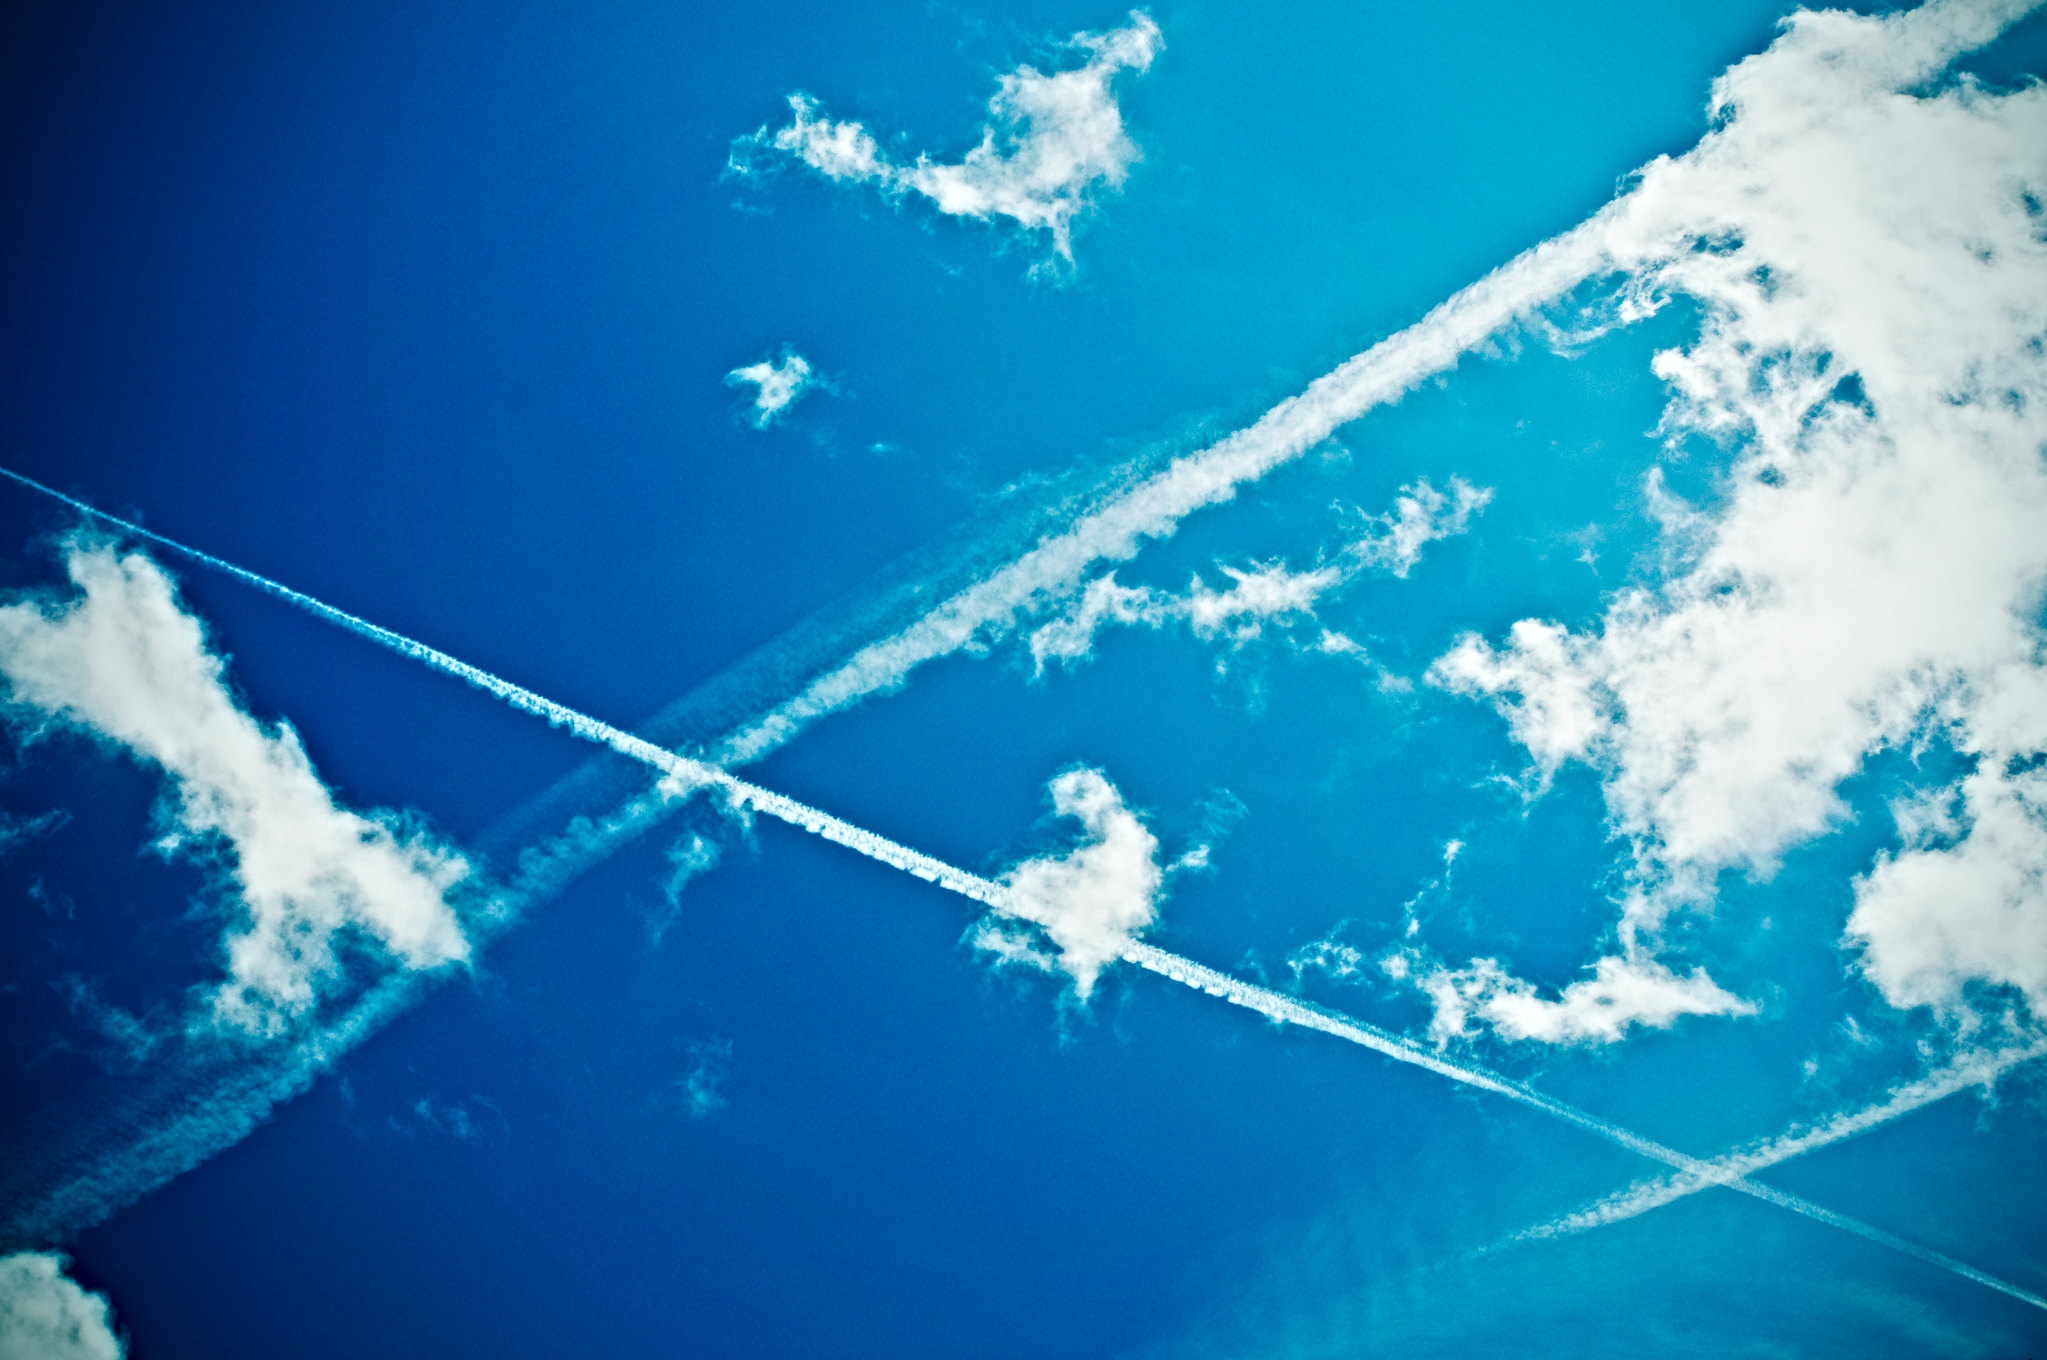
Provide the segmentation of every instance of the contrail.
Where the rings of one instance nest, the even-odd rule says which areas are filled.
[[[1314,1029],[1533,1108],[1609,1142],[1672,1167],[1701,1188],[1720,1185],[1898,1251],[2047,1311],[2047,1299],[1990,1275],[1970,1265],[1793,1194],[1754,1181],[1739,1173],[1682,1153],[1484,1068],[1450,1062],[1423,1046],[1359,1020],[1244,981],[1141,942],[1131,942],[1121,957],[1143,968],[1284,1023]]]
[[[956,653],[987,631],[1006,629],[1018,615],[1064,596],[1097,561],[1130,559],[1146,538],[1167,538],[1190,513],[1233,500],[1239,488],[1302,456],[1347,423],[1398,399],[1456,364],[1519,319],[1617,267],[1608,239],[1625,197],[1569,230],[1530,248],[1442,302],[1419,321],[1350,358],[1242,429],[1183,457],[1108,499],[993,573],[941,602],[909,627],[859,649],[851,657],[727,738],[709,754],[721,764],[747,764],[783,743],[810,723],[876,692],[896,688],[920,664]]]
[[[1810,1128],[1800,1127],[1699,1163],[1676,1174],[1644,1180],[1600,1200],[1589,1207],[1516,1234],[1516,1241],[1564,1236],[1623,1221],[1714,1186],[1727,1184],[1817,1149],[1866,1132],[1971,1087],[1991,1088],[2009,1070],[2047,1054],[2047,1037],[2036,1037],[2031,1043],[1970,1052],[1939,1070],[1894,1088],[1884,1099],[1858,1108],[1838,1112]]]
[[[86,515],[233,577],[370,641],[460,679],[516,707],[659,770],[682,789],[715,789],[735,806],[756,810],[1008,915],[1016,915],[1008,888],[699,761],[684,757],[416,641],[221,559],[102,511],[12,470],[0,468],[0,475],[63,502]],[[1652,1160],[1895,1249],[2047,1311],[2047,1299],[1997,1279],[1971,1266],[1791,1194],[1736,1176],[1717,1174],[1709,1164],[1480,1067],[1452,1062],[1420,1045],[1362,1021],[1244,981],[1148,944],[1132,940],[1120,953],[1123,959],[1158,975],[1285,1023],[1323,1032],[1457,1082],[1500,1095]]]

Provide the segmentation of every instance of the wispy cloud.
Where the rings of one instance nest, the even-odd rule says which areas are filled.
[[[158,812],[166,829],[158,847],[218,863],[234,923],[225,938],[226,978],[214,993],[215,1014],[236,1026],[269,1031],[311,1006],[340,970],[337,948],[350,939],[365,941],[408,968],[435,968],[466,959],[469,945],[449,896],[470,872],[464,859],[392,813],[359,814],[336,805],[288,724],[266,728],[240,707],[197,621],[182,609],[170,580],[148,558],[81,537],[71,539],[64,554],[74,593],[32,592],[0,607],[0,666],[10,719],[32,733],[53,729],[78,730],[163,772],[170,789]]]
[[[766,126],[734,143],[728,165],[740,177],[757,173],[768,159],[793,158],[822,176],[842,183],[872,185],[890,199],[916,193],[943,214],[984,221],[1006,217],[1026,232],[1048,236],[1055,260],[1070,264],[1072,226],[1101,190],[1121,188],[1140,151],[1127,133],[1111,85],[1122,71],[1144,72],[1163,45],[1158,25],[1146,14],[1133,12],[1126,27],[1101,33],[1078,32],[1064,46],[1086,58],[1080,67],[1046,74],[1026,65],[1001,76],[978,144],[957,163],[940,163],[921,153],[907,163],[892,158],[863,123],[829,119],[816,99],[801,93],[790,95],[791,123],[771,132]]]
[[[105,1295],[88,1292],[66,1276],[67,1258],[57,1253],[23,1252],[0,1258],[0,1360],[119,1360],[127,1350],[113,1330],[111,1310]]]
[[[1313,621],[1318,603],[1368,570],[1382,570],[1402,579],[1419,563],[1425,544],[1466,533],[1472,517],[1489,502],[1493,493],[1452,477],[1448,492],[1438,491],[1425,479],[1402,489],[1390,512],[1374,516],[1355,512],[1366,532],[1305,571],[1294,571],[1278,560],[1241,566],[1216,565],[1228,586],[1216,589],[1196,574],[1183,593],[1120,585],[1113,570],[1093,579],[1069,600],[1064,611],[1032,631],[1027,642],[1038,674],[1052,661],[1071,666],[1090,658],[1098,631],[1111,625],[1157,628],[1183,622],[1198,639],[1242,647],[1262,636],[1267,627]],[[1315,650],[1341,652],[1357,646],[1326,632]]]
[[[732,370],[726,377],[727,385],[752,385],[756,390],[748,418],[755,428],[764,430],[776,423],[805,394],[814,388],[830,389],[830,384],[816,374],[808,360],[786,345],[776,357]]]
[[[725,1108],[728,1102],[721,1090],[730,1073],[733,1049],[730,1040],[703,1040],[689,1042],[690,1066],[679,1083],[684,1109],[691,1119],[705,1118]]]

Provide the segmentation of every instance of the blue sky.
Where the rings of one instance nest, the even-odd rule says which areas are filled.
[[[2039,1016],[2047,1001],[2047,701],[2040,594],[2047,577],[2043,21],[2014,5],[1952,3],[1876,16],[1739,6],[1152,8],[371,8],[48,9],[9,20],[4,465],[121,521],[3,487],[5,719],[0,1355],[557,1354],[613,1349],[712,1355],[2019,1355],[2047,1340]],[[439,650],[406,655],[353,618]]]

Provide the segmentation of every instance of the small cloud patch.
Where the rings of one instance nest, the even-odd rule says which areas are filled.
[[[734,386],[752,385],[756,389],[748,417],[754,428],[764,430],[776,423],[801,397],[814,388],[829,388],[829,384],[815,372],[809,361],[785,345],[776,358],[734,369],[726,375],[726,384]]]

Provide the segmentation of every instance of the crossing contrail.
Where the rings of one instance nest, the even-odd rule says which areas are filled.
[[[1939,1070],[1893,1088],[1882,1100],[1836,1113],[1809,1127],[1795,1127],[1784,1134],[1736,1149],[1673,1174],[1638,1182],[1585,1208],[1516,1234],[1517,1241],[1569,1235],[1629,1219],[1708,1188],[1740,1179],[1809,1152],[1861,1134],[1971,1087],[1991,1088],[2007,1071],[2047,1055],[2047,1037],[2035,1037],[2031,1042],[1969,1052]]]
[[[685,757],[419,642],[234,564],[106,512],[2,466],[0,474],[94,519],[227,575],[363,638],[467,683],[519,709],[662,772],[681,791],[703,789],[720,793],[731,805],[770,816],[1008,915],[1019,915],[1007,885],[976,875],[698,760]],[[1274,1021],[1319,1031],[1455,1081],[1512,1100],[1694,1178],[1723,1186],[1915,1257],[2046,1311],[2047,1300],[1968,1265],[1842,1214],[1719,1168],[1481,1067],[1453,1062],[1422,1045],[1349,1016],[1253,984],[1134,939],[1120,951],[1124,960],[1167,979],[1257,1012]]]

